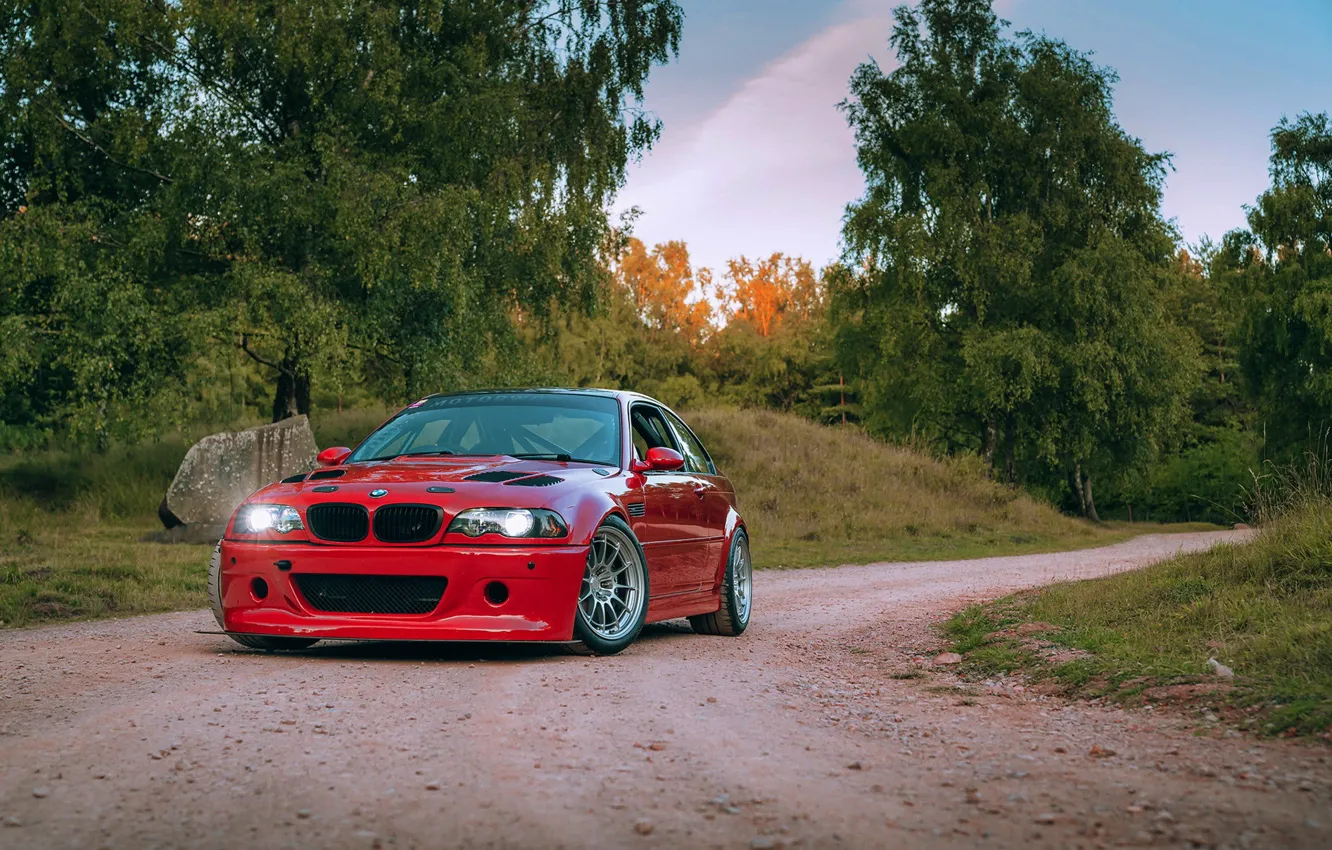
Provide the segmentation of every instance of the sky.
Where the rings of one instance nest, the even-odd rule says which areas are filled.
[[[653,70],[644,105],[664,123],[660,142],[631,167],[615,209],[641,208],[634,233],[649,244],[677,239],[687,241],[694,264],[724,270],[727,258],[765,256],[778,251],[807,258],[819,267],[841,255],[840,227],[846,205],[861,195],[865,185],[856,164],[853,135],[836,105],[846,97],[849,76],[860,62],[874,60],[887,72],[895,63],[888,42],[896,0],[681,0],[686,15],[679,59]],[[1119,71],[1114,107],[1121,126],[1153,152],[1170,151],[1175,169],[1168,175],[1162,210],[1189,242],[1245,226],[1245,209],[1269,184],[1270,130],[1283,115],[1332,110],[1332,0],[996,0],[996,10],[1018,30],[1044,31]]]

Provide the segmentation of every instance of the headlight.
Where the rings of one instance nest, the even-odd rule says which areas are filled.
[[[245,506],[241,511],[236,523],[238,530],[250,533],[259,534],[270,530],[282,534],[304,529],[299,513],[291,506],[257,504]]]
[[[447,529],[447,533],[460,533],[470,537],[477,537],[490,533],[512,538],[563,538],[569,533],[562,518],[556,512],[540,509],[478,508],[463,511],[454,518]]]

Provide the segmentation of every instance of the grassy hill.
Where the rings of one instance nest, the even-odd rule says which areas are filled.
[[[1163,527],[1140,524],[1093,524],[1069,517],[1023,493],[990,480],[976,459],[939,460],[913,450],[877,442],[855,428],[822,426],[788,414],[724,409],[697,411],[687,417],[713,455],[717,465],[735,484],[743,513],[750,528],[756,564],[761,567],[794,567],[893,560],[915,560],[970,557],[1075,548],[1103,544]]]
[[[758,567],[790,567],[906,559],[949,558],[1079,547],[1115,541],[1150,528],[1091,524],[1065,517],[1050,507],[987,479],[974,461],[944,462],[872,440],[854,429],[822,427],[793,416],[760,411],[708,410],[688,415],[723,469],[735,482],[751,532]],[[160,527],[154,512],[188,446],[180,435],[157,442],[115,448],[104,455],[51,451],[0,460],[0,624],[14,626],[49,620],[170,610],[204,605],[207,546],[142,543],[143,534]],[[385,418],[382,411],[356,411],[313,419],[320,446],[353,444]]]

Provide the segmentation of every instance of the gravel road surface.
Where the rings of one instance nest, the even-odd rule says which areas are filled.
[[[1332,847],[1332,750],[1320,744],[1257,740],[1225,733],[1203,718],[1066,702],[1005,682],[963,686],[943,669],[915,679],[893,678],[938,644],[929,626],[965,602],[1060,579],[1106,574],[1235,538],[1224,533],[1145,537],[1099,550],[1034,556],[761,573],[756,576],[756,620],[742,639],[694,636],[678,622],[649,628],[638,644],[616,658],[583,659],[524,648],[333,644],[286,656],[244,651],[223,637],[194,634],[214,625],[205,611],[2,632],[0,638],[0,847],[655,848],[1099,847],[1113,846]]]

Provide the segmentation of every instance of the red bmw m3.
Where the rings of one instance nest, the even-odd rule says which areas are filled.
[[[738,635],[747,628],[752,612],[752,569],[748,539],[732,486],[683,419],[662,404],[641,394],[599,390],[531,389],[433,395],[407,406],[352,449],[330,447],[319,454],[320,469],[261,488],[237,509],[210,563],[208,591],[221,630],[243,646],[271,650],[301,650],[321,640],[544,641],[592,654],[615,654],[630,645],[645,623],[688,617],[696,633]]]

